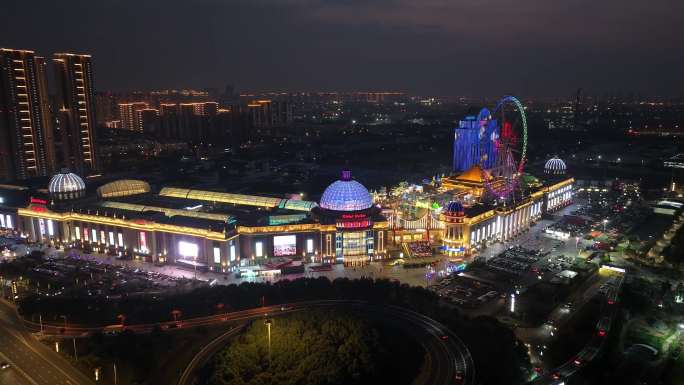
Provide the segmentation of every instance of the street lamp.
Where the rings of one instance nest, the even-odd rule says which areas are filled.
[[[268,350],[269,364],[271,361],[271,330],[272,320],[270,319],[268,319],[264,322],[267,327],[268,335]]]
[[[608,220],[607,219],[603,219],[603,230],[605,233],[606,229],[606,225],[608,222]]]
[[[515,312],[515,294],[511,294],[510,301],[510,312],[513,313]]]
[[[197,280],[197,256],[193,256],[193,258],[194,264],[193,262],[194,268],[194,279]]]

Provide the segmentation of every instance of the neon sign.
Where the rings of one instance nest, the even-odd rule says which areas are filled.
[[[44,207],[36,206],[32,206],[31,209],[32,211],[39,212],[47,212],[47,209]]]
[[[30,199],[30,203],[35,204],[47,205],[49,201],[45,200],[31,197]]]
[[[363,219],[367,218],[366,214],[360,213],[355,213],[353,214],[342,214],[342,219]]]
[[[337,222],[336,227],[337,225],[337,228],[347,229],[366,228],[371,226],[371,221],[369,220],[361,220],[359,221],[355,221]]]

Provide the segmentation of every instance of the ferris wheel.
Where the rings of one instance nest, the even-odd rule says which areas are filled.
[[[506,199],[515,191],[523,172],[526,159],[527,143],[527,122],[524,108],[521,102],[513,96],[505,95],[496,105],[493,111],[486,116],[481,114],[479,140],[480,167],[482,171],[482,177],[486,191],[495,198]]]

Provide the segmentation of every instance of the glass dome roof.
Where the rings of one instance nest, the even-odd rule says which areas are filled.
[[[462,204],[460,202],[456,201],[450,201],[446,207],[445,213],[455,215],[463,215],[464,213],[464,208]]]
[[[86,187],[82,178],[75,174],[63,169],[61,172],[53,176],[48,185],[48,190],[49,194],[59,199],[66,199],[78,197],[84,193]]]
[[[557,157],[553,157],[547,161],[544,167],[544,172],[547,174],[564,174],[566,171],[566,166],[565,162],[561,159]]]
[[[320,207],[328,210],[339,211],[355,211],[364,210],[370,208],[373,204],[371,195],[365,187],[360,183],[351,179],[351,172],[347,170],[342,172],[342,178],[329,185],[324,192],[320,200]]]

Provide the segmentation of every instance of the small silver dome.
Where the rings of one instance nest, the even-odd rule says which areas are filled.
[[[82,178],[66,169],[62,169],[61,172],[53,176],[48,185],[48,189],[49,195],[55,199],[60,200],[72,199],[82,197],[85,193],[86,186]]]
[[[544,167],[544,172],[547,174],[551,174],[560,175],[566,173],[566,165],[563,160],[559,158],[554,156],[553,158],[549,159],[546,163]]]

